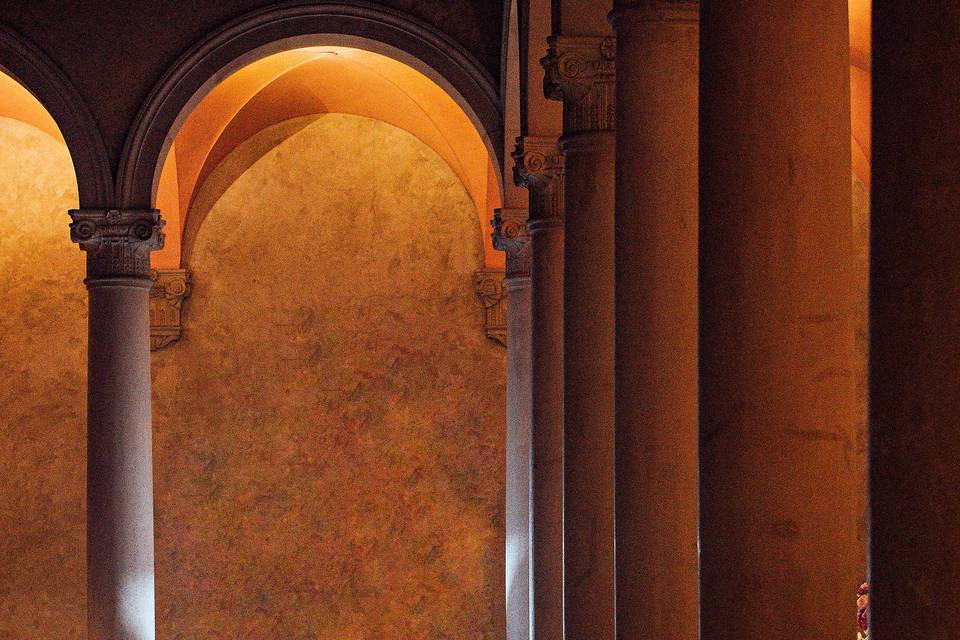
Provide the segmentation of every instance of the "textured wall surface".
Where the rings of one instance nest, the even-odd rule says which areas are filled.
[[[82,637],[85,626],[84,494],[85,478],[85,405],[86,295],[82,284],[84,257],[69,238],[67,209],[77,206],[76,182],[66,146],[36,129],[16,121],[0,118],[0,301],[0,463],[0,640],[71,640]]]
[[[504,352],[483,337],[481,309],[474,296],[471,273],[482,265],[480,233],[472,203],[459,180],[436,154],[412,136],[383,123],[354,116],[323,115],[265,154],[253,140],[235,151],[225,164],[249,165],[248,153],[258,157],[215,204],[199,233],[192,259],[195,288],[185,307],[185,338],[154,357],[158,637],[168,640],[268,638],[340,640],[502,638],[503,559]],[[234,179],[228,165],[209,179]]]

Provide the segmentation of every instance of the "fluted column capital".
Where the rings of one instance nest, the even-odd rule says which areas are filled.
[[[564,203],[563,194],[564,158],[560,152],[557,140],[552,137],[519,137],[513,154],[514,162],[514,177],[516,184],[525,188],[530,192],[530,207],[527,226],[531,233],[546,226],[562,227]]]
[[[696,23],[699,19],[700,4],[699,0],[615,0],[613,10],[610,14],[610,21],[617,30],[629,22],[661,22]]]
[[[492,236],[495,249],[506,252],[506,278],[508,286],[514,281],[520,281],[529,278],[530,268],[530,238],[527,227],[528,211],[523,209],[500,208],[495,210],[494,217],[492,222],[494,229]]]
[[[555,35],[548,38],[549,52],[541,61],[545,71],[544,92],[547,99],[562,100],[564,104],[564,134],[599,131],[613,131],[615,127],[615,83],[616,69],[615,62],[616,40],[611,36],[567,36]]]
[[[71,239],[87,254],[87,284],[93,281],[118,278],[144,280],[146,288],[150,286],[150,252],[163,248],[164,238],[162,228],[165,224],[157,210],[84,209],[69,211],[72,222],[70,226]]]

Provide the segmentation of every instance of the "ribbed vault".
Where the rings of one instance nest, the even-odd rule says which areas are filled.
[[[479,225],[488,237],[491,209],[500,206],[500,186],[485,143],[466,114],[444,89],[412,67],[386,56],[357,48],[324,46],[297,49],[268,56],[237,71],[215,87],[191,113],[176,136],[161,173],[156,202],[167,220],[167,247],[153,258],[158,267],[176,267],[186,260],[208,206],[197,206],[197,197],[206,178],[239,145],[274,124],[303,116],[327,113],[346,113],[381,120],[411,133],[437,152],[460,178],[476,206]],[[487,266],[501,266],[502,256],[487,242],[484,247]]]

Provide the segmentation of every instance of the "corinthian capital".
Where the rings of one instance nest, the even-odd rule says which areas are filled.
[[[494,247],[506,253],[506,277],[508,281],[529,277],[530,265],[530,239],[527,229],[527,211],[520,209],[497,209],[493,219],[494,233],[492,234]]]
[[[563,192],[564,160],[559,151],[556,139],[537,137],[518,137],[513,155],[514,161],[514,178],[517,185],[527,188],[530,193],[529,223],[531,227],[541,226],[552,221],[558,223],[563,219]]]
[[[70,227],[72,241],[80,245],[81,250],[87,253],[87,279],[118,278],[134,278],[150,280],[149,253],[163,247],[164,235],[161,230],[164,224],[157,210],[95,210],[86,209],[69,211],[73,221]]]
[[[549,52],[541,61],[545,70],[544,91],[547,99],[562,100],[564,104],[564,130],[565,134],[594,131],[610,131],[614,129],[615,115],[615,55],[616,43],[614,37],[592,37],[552,36],[548,39]]]

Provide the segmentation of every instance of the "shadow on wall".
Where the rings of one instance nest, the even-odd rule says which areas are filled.
[[[475,207],[462,183],[438,155],[410,134],[374,119],[330,113],[301,123],[277,125],[297,132],[265,153],[258,136],[237,148],[212,175],[205,187],[224,194],[212,205],[190,255],[196,289],[185,307],[185,338],[154,356],[158,635],[168,638],[278,637],[332,639],[503,638],[504,351],[485,339],[471,274],[484,263]]]

